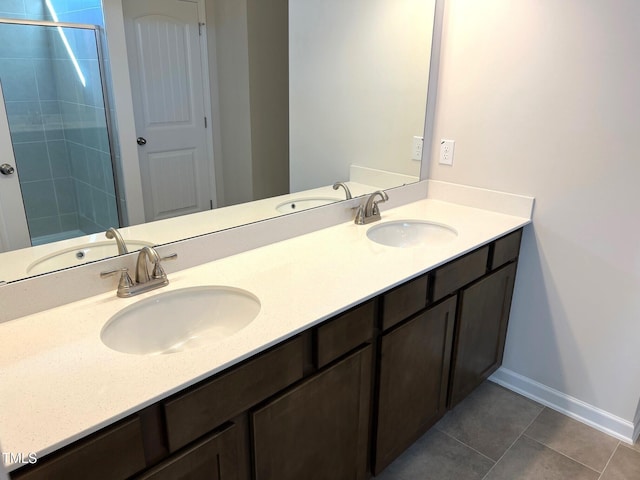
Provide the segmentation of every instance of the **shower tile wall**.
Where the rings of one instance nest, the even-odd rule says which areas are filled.
[[[104,25],[102,11],[101,0],[50,0],[51,5],[53,6],[57,14],[59,21],[63,22],[89,24],[90,25]]]
[[[14,25],[3,25],[0,31],[0,70],[7,111],[9,117],[16,161],[19,167],[21,186],[25,198],[27,219],[32,237],[40,237],[78,228],[77,209],[73,184],[71,180],[67,150],[62,132],[59,105],[52,80],[52,70],[46,33],[43,29]],[[7,17],[41,19],[44,15],[42,1],[1,1],[0,15]]]
[[[43,4],[43,0],[0,0],[0,17],[5,18],[13,18],[39,20],[48,19],[48,18],[44,12]]]
[[[40,27],[2,25],[0,32],[0,70],[14,148],[31,236],[35,243],[39,243],[38,237],[64,238],[64,232],[94,233],[118,224],[101,87],[92,31],[64,29],[71,47],[86,78],[86,86],[82,85],[71,59],[57,31]],[[59,19],[87,23],[102,23],[100,3],[83,0],[62,2],[53,0],[54,8],[60,8]],[[3,0],[0,4],[0,16],[8,17],[52,20],[45,13],[42,0],[11,1]]]
[[[82,84],[79,75],[68,56],[66,50],[60,41],[51,42],[54,46],[53,59],[53,74],[56,84],[65,88],[58,88],[58,96],[63,129],[70,160],[71,176],[74,182],[78,204],[78,219],[80,229],[86,233],[104,231],[111,226],[118,226],[113,176],[99,68],[95,48],[93,33],[83,30],[69,30],[67,34],[69,42],[75,53],[86,84]]]
[[[64,125],[79,206],[79,218],[80,228],[87,233],[103,231],[112,226],[119,226],[118,220],[112,166],[106,127],[106,122],[95,43],[86,30],[67,31],[69,42],[77,56],[79,64],[86,77],[86,88],[80,83],[62,44],[57,41],[54,65],[54,73],[57,85],[66,85],[58,91],[61,107],[62,120]],[[51,0],[52,5],[56,11],[59,21],[104,26],[101,0]]]

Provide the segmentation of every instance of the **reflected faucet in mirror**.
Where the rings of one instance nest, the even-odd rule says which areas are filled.
[[[118,254],[121,255],[129,253],[125,242],[120,234],[116,228],[112,227],[105,232],[106,239],[115,239],[118,250]]]
[[[338,190],[341,186],[345,191],[346,195],[346,199],[348,200],[353,198],[351,192],[348,187],[344,182],[337,182],[332,186],[333,190]]]
[[[136,27],[149,32],[163,26],[171,16],[157,11],[133,15],[128,9],[142,3],[113,0],[124,8],[118,16],[96,5],[90,20],[58,10],[60,22],[81,22],[71,27],[16,14],[0,21],[0,34],[18,40],[0,53],[0,78],[4,91],[0,99],[7,122],[0,121],[0,154],[15,159],[15,182],[20,180],[25,204],[38,199],[38,206],[21,208],[25,233],[19,241],[1,245],[4,280],[11,281],[112,256],[113,246],[96,242],[111,226],[127,240],[128,250],[136,248],[133,242],[160,245],[405,184],[420,180],[420,164],[411,160],[408,145],[424,132],[435,0],[383,0],[364,15],[351,15],[358,8],[368,8],[367,2],[292,1],[284,8],[267,8],[268,20],[259,27],[266,37],[250,32],[251,21],[238,31],[205,2],[206,35],[198,35],[198,19],[185,25],[196,66],[206,57],[211,67],[177,83],[158,75],[145,75],[134,48]],[[192,155],[162,134],[141,129],[136,108],[120,108],[147,95],[154,118],[149,127],[173,121],[178,129],[187,124],[198,128],[201,147]],[[163,89],[169,87],[182,106],[195,106],[175,84],[217,86],[198,93],[199,109],[163,107]],[[91,71],[80,76],[61,43],[61,33],[74,40],[70,45],[73,54],[91,55]],[[183,214],[193,216],[182,224],[142,231],[130,229],[152,221],[170,221]],[[46,100],[25,86],[36,84],[38,74],[50,79]],[[345,197],[331,194],[336,177],[344,179]],[[56,165],[58,177],[31,169],[35,165]],[[109,113],[119,125],[135,125],[135,133],[110,128]],[[20,269],[21,259],[3,256],[18,250],[31,250]],[[6,200],[0,190],[0,209],[18,204],[15,200]],[[80,98],[86,109],[62,109]],[[98,36],[110,53],[100,58]],[[186,2],[183,14],[192,15],[193,2]],[[139,81],[142,77],[154,80],[145,90]],[[12,68],[18,58],[31,68]],[[134,140],[140,136],[149,141],[143,147]],[[106,84],[113,87],[112,95],[103,95]],[[43,57],[35,60],[28,56],[35,51]],[[246,8],[260,8],[260,2],[252,2]],[[237,62],[253,50],[248,62]],[[146,2],[157,10],[162,2]],[[109,65],[109,58],[127,59]],[[243,12],[244,18],[260,12]],[[379,128],[393,121],[393,128]],[[233,209],[216,215],[221,208]],[[111,233],[122,255],[117,237]],[[171,57],[160,59],[170,65]],[[250,107],[237,110],[236,104]]]

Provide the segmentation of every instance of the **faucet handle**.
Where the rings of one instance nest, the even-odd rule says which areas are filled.
[[[166,256],[160,258],[161,261],[166,261],[175,260],[178,258],[178,254],[177,253],[173,253]]]
[[[157,279],[166,278],[166,273],[161,265],[161,261],[168,261],[177,259],[178,256],[177,253],[173,253],[164,257],[160,257],[158,262],[155,262],[153,266],[152,278]]]
[[[101,272],[100,275],[101,278],[105,278],[110,277],[119,273],[121,273],[123,277],[125,274],[128,275],[128,268],[126,267],[123,267],[112,270],[106,271]]]
[[[117,274],[121,274],[117,289],[118,296],[122,296],[128,292],[135,285],[129,274],[127,267],[122,267],[117,269],[103,272],[99,273],[101,278],[105,278],[110,277]]]
[[[159,279],[166,278],[166,273],[160,263],[161,262],[158,262],[154,264],[151,276],[152,279]]]
[[[356,211],[354,219],[355,224],[359,225],[363,225],[365,224],[364,219],[365,215],[365,211],[364,204],[362,204],[357,207],[353,208],[357,210]]]

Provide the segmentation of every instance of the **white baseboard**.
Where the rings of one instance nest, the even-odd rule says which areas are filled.
[[[634,428],[634,422],[625,420],[619,417],[587,403],[521,375],[508,369],[501,367],[488,379],[502,386],[594,428],[631,445],[638,435],[638,429]]]

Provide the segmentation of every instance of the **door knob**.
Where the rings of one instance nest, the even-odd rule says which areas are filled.
[[[138,137],[137,140],[137,144],[141,146],[146,145],[147,141],[144,137]]]
[[[4,175],[10,175],[14,173],[15,172],[15,168],[12,165],[5,163],[1,165],[0,166],[0,173]]]

